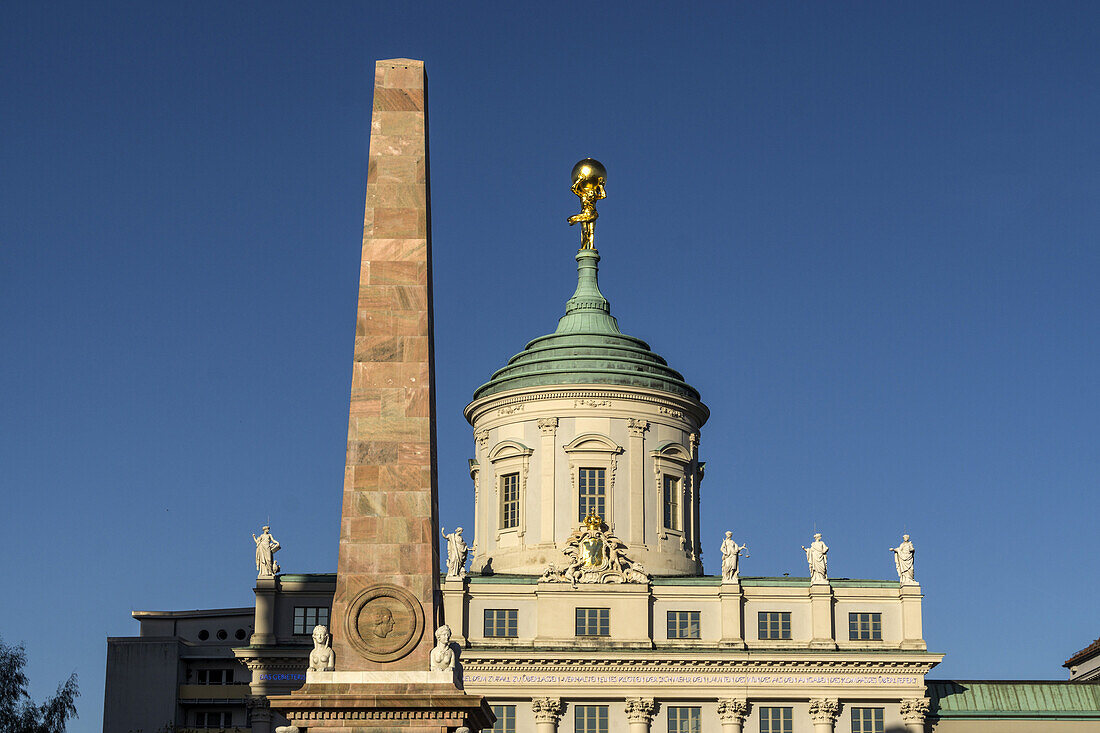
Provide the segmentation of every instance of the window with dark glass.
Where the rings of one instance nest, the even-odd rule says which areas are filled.
[[[579,505],[578,510],[578,521],[583,521],[590,513],[606,519],[605,508],[605,468],[580,468],[578,474]]]
[[[608,705],[577,705],[573,707],[575,711],[574,729],[575,733],[608,733]]]
[[[793,707],[760,707],[760,733],[793,733]]]
[[[200,669],[196,671],[196,683],[202,685],[215,685],[232,684],[233,680],[233,671],[230,669]]]
[[[195,713],[195,720],[196,728],[205,729],[220,729],[232,727],[232,713],[229,711],[199,711]]]
[[[516,637],[518,633],[518,609],[484,609],[484,637]]]
[[[885,733],[884,718],[884,708],[855,707],[851,708],[851,729],[852,733]]]
[[[700,611],[667,611],[667,639],[700,639]]]
[[[496,722],[491,730],[495,733],[516,733],[516,705],[493,705],[492,710],[496,717]]]
[[[609,624],[610,610],[606,608],[576,608],[575,627],[577,636],[609,636]]]
[[[882,640],[882,634],[881,613],[849,613],[849,622],[850,640]]]
[[[668,707],[668,733],[701,733],[701,707],[674,707]]]
[[[668,529],[681,530],[680,496],[681,492],[681,478],[665,474],[663,478],[664,512],[664,527]]]
[[[329,623],[329,607],[295,607],[293,619],[293,633],[297,635],[307,635],[312,634],[314,627],[318,625],[323,625],[327,626]]]
[[[791,612],[758,612],[758,640],[786,640],[791,639]]]
[[[519,473],[511,473],[500,476],[501,492],[501,528],[506,529],[518,527],[519,521]]]

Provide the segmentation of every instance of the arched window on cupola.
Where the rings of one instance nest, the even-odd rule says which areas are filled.
[[[576,522],[580,522],[590,513],[598,514],[609,527],[614,528],[613,505],[613,493],[618,456],[625,450],[606,436],[595,433],[586,433],[576,437],[562,448],[568,457],[572,491],[572,504],[576,509]]]
[[[663,541],[678,543],[681,549],[686,549],[691,528],[693,514],[691,484],[691,474],[692,455],[688,449],[676,442],[667,442],[650,452],[653,461],[658,497],[657,505],[661,508],[658,514],[657,536]]]

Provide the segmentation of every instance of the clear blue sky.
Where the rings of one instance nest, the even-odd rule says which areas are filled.
[[[1096,554],[1100,452],[1100,295],[1100,87],[1100,7],[1093,3],[702,3],[678,6],[631,3],[204,3],[5,3],[0,15],[0,549],[6,567],[0,633],[7,643],[26,641],[34,692],[40,698],[75,669],[84,692],[74,733],[100,730],[106,636],[137,633],[130,611],[250,605],[254,532],[270,517],[287,572],[335,570],[374,60],[402,56],[425,59],[429,68],[441,508],[445,524],[472,526],[471,433],[460,412],[474,389],[530,339],[552,330],[573,287],[577,232],[564,223],[577,206],[567,180],[574,161],[593,155],[610,170],[598,231],[603,288],[624,331],[647,340],[701,392],[713,415],[703,434],[706,570],[715,574],[722,530],[751,546],[746,575],[806,574],[801,546],[816,527],[826,534],[833,576],[893,578],[890,548],[907,528],[917,546],[929,648],[949,655],[934,677],[1064,678],[1061,661],[1099,635]]]

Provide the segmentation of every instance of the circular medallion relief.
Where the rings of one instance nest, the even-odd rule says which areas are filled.
[[[420,640],[424,626],[424,616],[421,604],[409,591],[399,586],[386,584],[372,586],[360,592],[352,601],[345,619],[346,637],[352,645],[368,659],[378,662],[392,661],[403,657],[410,652]]]

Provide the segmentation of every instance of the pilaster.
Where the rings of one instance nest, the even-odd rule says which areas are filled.
[[[915,584],[900,585],[899,594],[901,605],[901,609],[903,640],[901,645],[902,649],[927,650],[927,645],[923,639],[922,616],[922,594],[920,586]]]
[[[833,733],[836,720],[840,711],[840,705],[837,699],[819,699],[810,699],[809,708],[810,716],[814,726],[815,733]]]
[[[629,455],[630,507],[630,546],[645,546],[645,482],[644,459],[644,435],[651,425],[646,419],[629,418],[627,424],[629,437],[628,444]]]
[[[541,530],[540,543],[553,545],[556,543],[555,536],[555,487],[556,457],[555,442],[559,421],[557,417],[539,419],[537,423],[541,433],[541,443],[539,456],[540,464]]]
[[[720,642],[721,648],[745,649],[746,645],[743,635],[743,591],[739,582],[725,582],[719,587],[718,594],[720,602],[722,636]]]
[[[254,589],[255,599],[254,633],[250,636],[250,646],[272,645],[276,643],[276,638],[274,632],[275,578],[258,578]]]
[[[629,726],[630,733],[648,733],[651,723],[656,711],[656,704],[653,698],[632,698],[626,700],[625,710]]]
[[[809,647],[817,649],[836,649],[837,645],[834,637],[833,600],[831,584],[813,584],[808,588],[811,601],[812,637]]]
[[[718,712],[722,728],[722,733],[742,733],[744,723],[751,711],[751,704],[743,698],[726,698],[718,701]]]
[[[912,698],[901,701],[900,711],[905,724],[907,733],[924,733],[925,729],[925,722],[930,710],[931,702],[929,698]]]
[[[559,720],[564,710],[564,706],[560,698],[536,698],[532,700],[532,707],[536,723],[536,733],[556,733]]]

